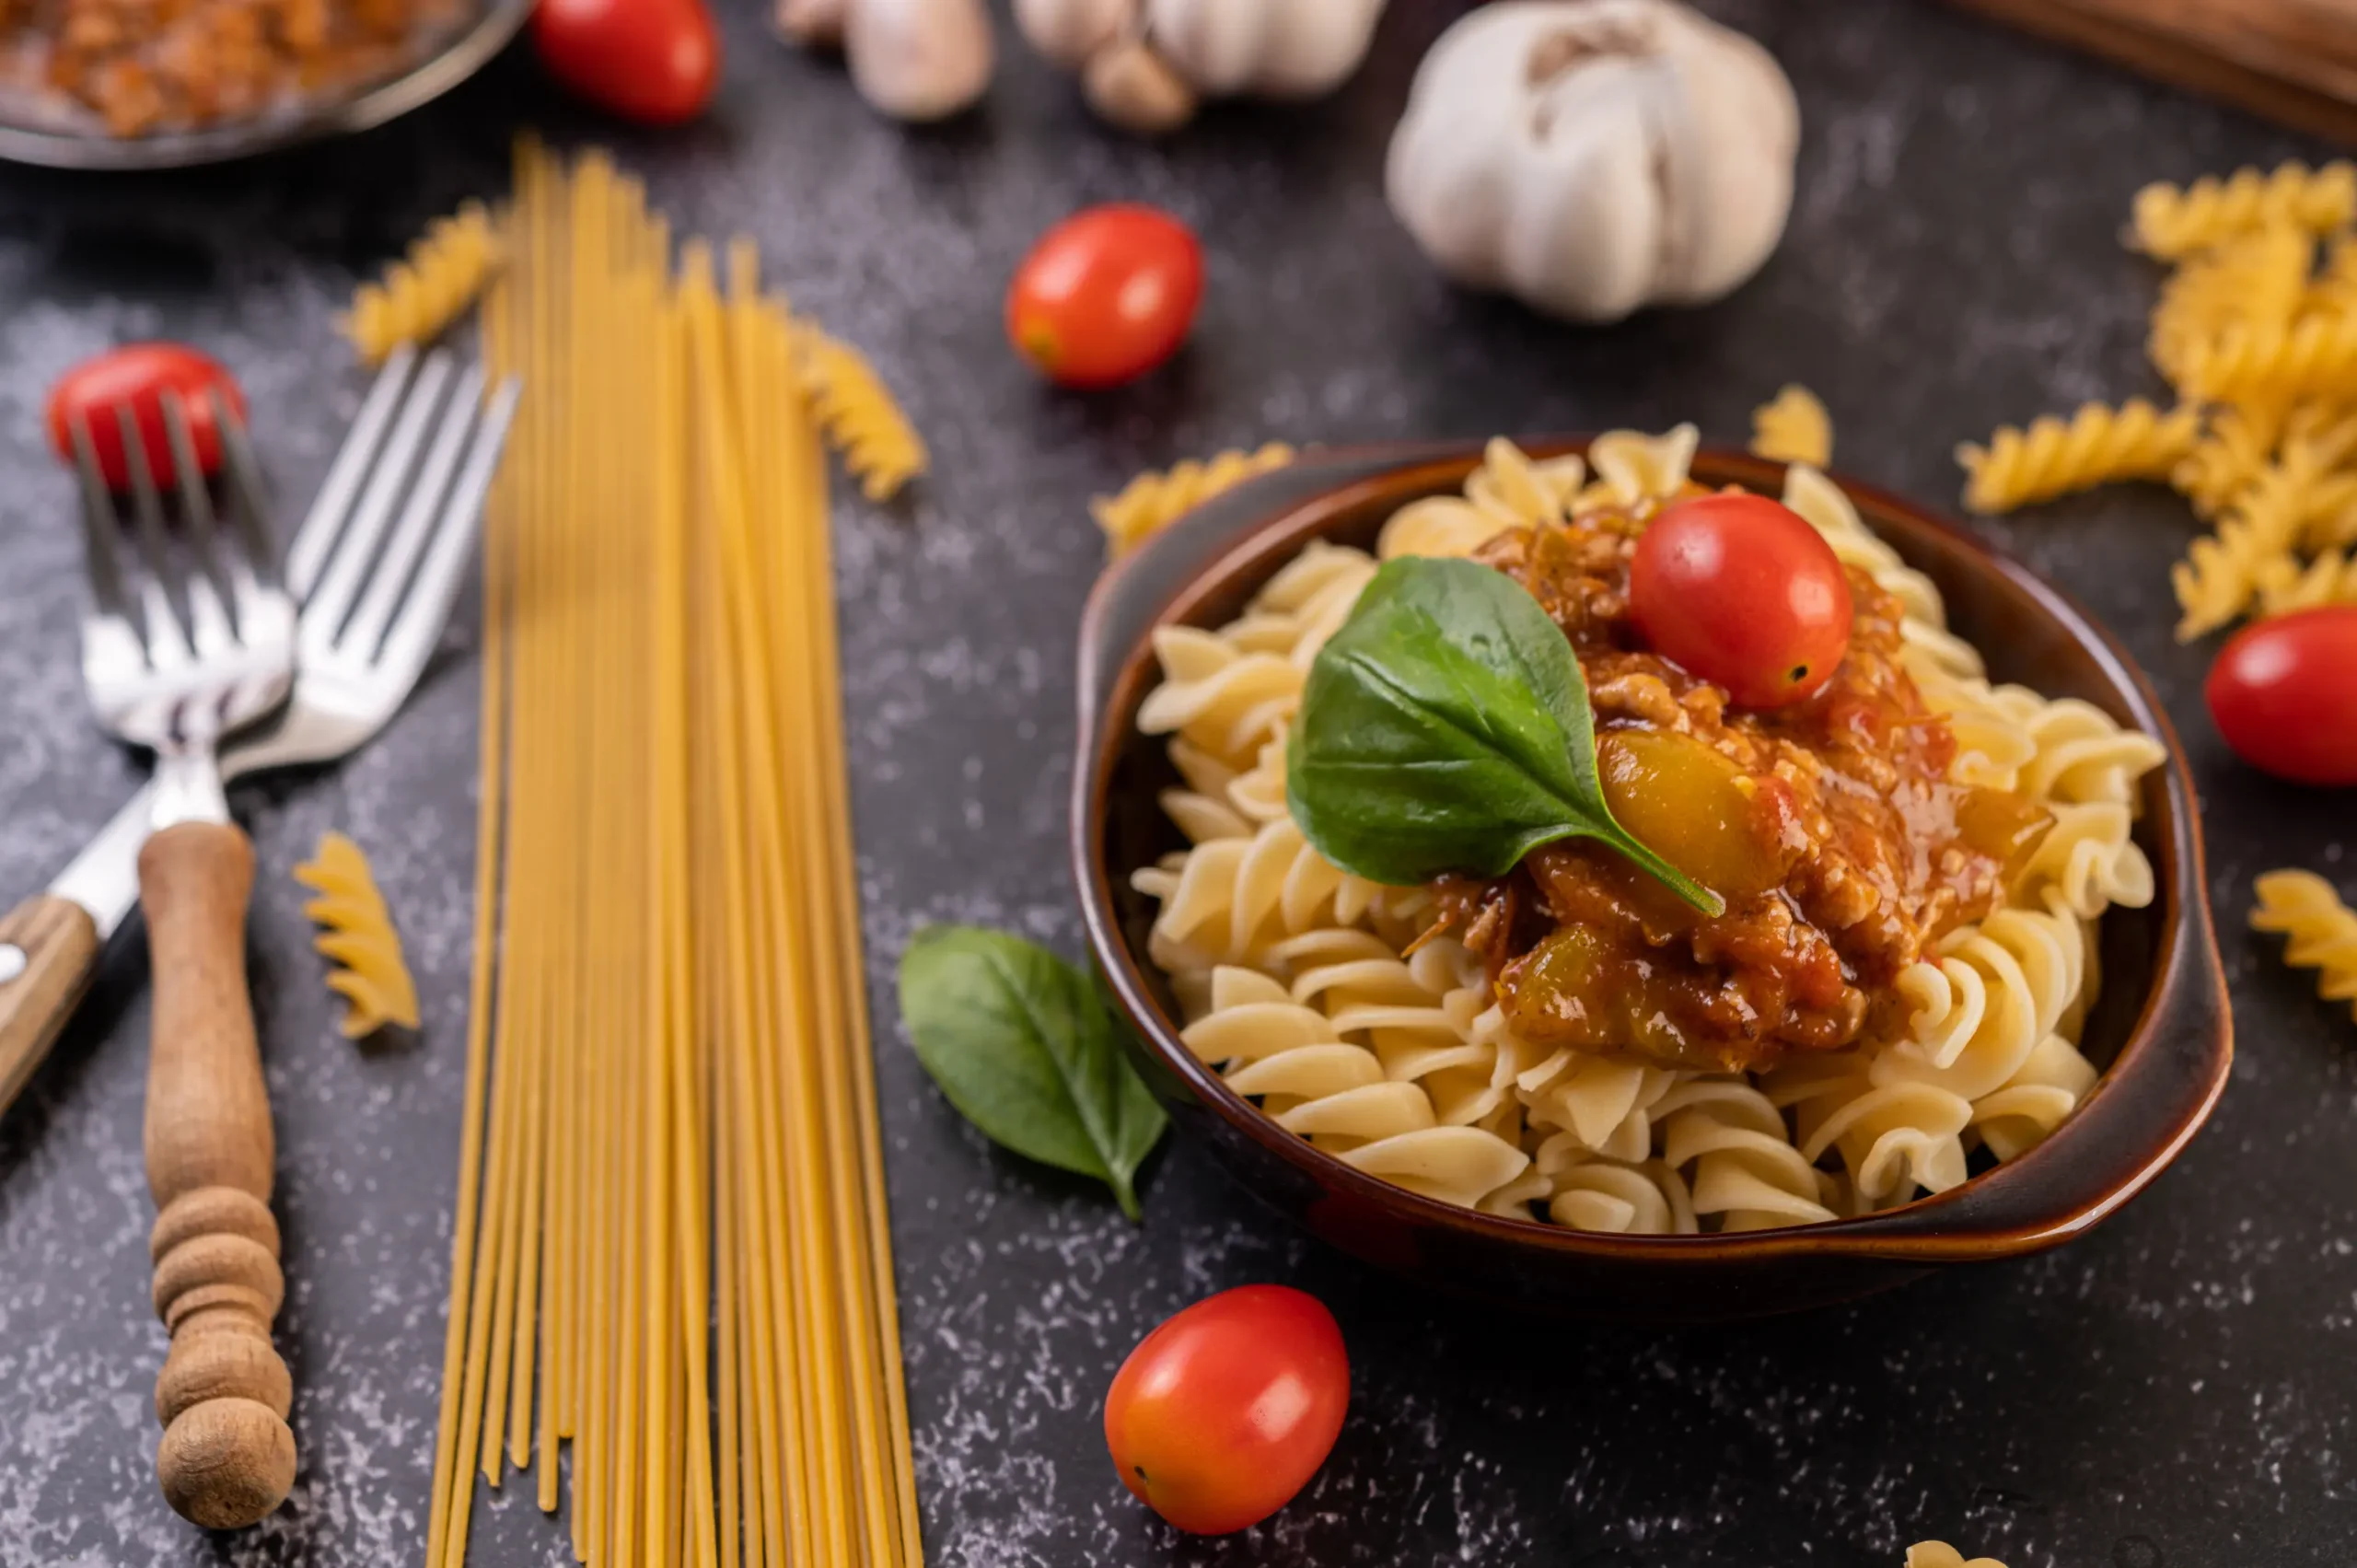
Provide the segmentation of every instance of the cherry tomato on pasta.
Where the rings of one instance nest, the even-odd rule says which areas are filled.
[[[2275,776],[2304,784],[2357,786],[2357,606],[2333,606],[2299,611],[2258,621],[2234,636],[2221,651],[2204,686],[2207,703],[2219,732],[2246,762]]]
[[[128,344],[90,358],[68,369],[52,386],[47,399],[46,425],[52,447],[68,465],[75,460],[73,427],[77,421],[87,423],[93,452],[105,482],[119,491],[131,483],[117,408],[123,405],[131,411],[149,474],[160,485],[170,483],[175,471],[163,413],[165,393],[178,393],[187,417],[197,467],[210,475],[221,463],[221,445],[211,392],[217,389],[235,418],[244,419],[244,395],[226,367],[195,349],[168,342]]]
[[[1200,245],[1186,226],[1159,209],[1119,203],[1087,209],[1049,229],[1018,267],[1006,298],[1006,329],[1015,347],[1042,373],[1061,385],[1082,389],[1106,388],[1132,379],[1167,360],[1188,336],[1202,292],[1203,266]]]
[[[1225,1534],[1259,1523],[1294,1497],[1324,1462],[1340,1431],[1349,1397],[1349,1369],[1343,1342],[1331,1313],[1313,1296],[1281,1285],[1249,1285],[1217,1294],[1174,1315],[1143,1340],[1120,1369],[1107,1395],[1106,1440],[1124,1484],[1172,1525],[1194,1534]]]
[[[720,74],[720,43],[713,19],[702,0],[539,0],[531,23],[536,48],[548,69],[575,93],[604,109],[632,121],[653,125],[677,124],[696,117],[710,99]]]
[[[1632,558],[1629,590],[1631,616],[1654,649],[1695,675],[1725,688],[1736,704],[1755,709],[1778,707],[1804,699],[1821,688],[1847,652],[1853,606],[1847,575],[1829,544],[1804,518],[1774,500],[1731,491],[1696,498],[1667,507],[1645,528]]]

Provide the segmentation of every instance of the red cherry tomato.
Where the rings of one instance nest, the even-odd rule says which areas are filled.
[[[1823,686],[1846,654],[1853,608],[1847,575],[1824,537],[1791,509],[1765,497],[1732,491],[1689,500],[1666,508],[1645,528],[1632,559],[1629,592],[1632,618],[1654,649],[1695,675],[1725,688],[1736,704],[1771,709],[1804,699]]]
[[[2258,621],[2235,635],[2221,651],[2205,684],[2206,701],[2217,728],[2236,753],[2255,768],[2292,782],[2326,786],[2357,786],[2357,606],[2333,606],[2299,611]]]
[[[1200,246],[1186,226],[1162,211],[1138,204],[1108,204],[1086,210],[1049,229],[1017,268],[1006,299],[1006,328],[1014,345],[1043,374],[1067,388],[1101,389],[1133,379],[1167,360],[1188,336],[1202,292],[1203,266]]]
[[[1253,1284],[1215,1295],[1174,1315],[1141,1342],[1118,1372],[1107,1396],[1105,1423],[1108,1446],[1125,1486],[1176,1527],[1197,1534],[1225,1534],[1256,1525],[1293,1498],[1325,1460],[1340,1430],[1350,1395],[1345,1347],[1333,1317],[1318,1299],[1288,1287]]]
[[[89,358],[68,369],[51,388],[45,421],[52,447],[68,465],[75,461],[73,425],[78,420],[87,423],[93,452],[105,482],[120,491],[131,483],[116,408],[126,405],[132,412],[149,474],[160,485],[170,483],[175,471],[163,413],[163,394],[177,391],[186,412],[194,457],[204,474],[218,471],[222,446],[210,391],[217,388],[235,418],[243,421],[246,410],[242,392],[226,368],[204,354],[175,343],[150,343],[127,345]]]
[[[579,96],[626,119],[656,126],[680,123],[700,114],[714,92],[720,72],[720,41],[711,16],[702,0],[540,0],[533,17],[533,35],[540,55],[551,72]]]

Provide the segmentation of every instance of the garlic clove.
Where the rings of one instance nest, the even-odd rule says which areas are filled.
[[[841,45],[843,37],[845,0],[776,0],[773,20],[778,32],[789,41],[806,47]]]
[[[1141,135],[1164,134],[1188,122],[1199,104],[1194,91],[1149,44],[1133,38],[1124,39],[1098,51],[1087,63],[1083,75],[1084,94],[1093,110],[1108,122]]]
[[[1014,0],[1014,14],[1019,31],[1043,57],[1066,70],[1080,70],[1101,50],[1137,29],[1139,0]]]
[[[1273,97],[1315,97],[1333,89],[1357,67],[1366,52],[1385,0],[1146,0],[1146,32],[1175,70],[1203,93],[1214,94],[1251,93]]]
[[[879,110],[899,119],[922,122],[945,118],[972,105],[987,90],[994,61],[994,41],[982,0],[847,0],[844,43],[853,80],[861,94]]]

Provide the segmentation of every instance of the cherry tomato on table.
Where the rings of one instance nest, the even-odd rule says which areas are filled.
[[[1764,496],[1731,492],[1695,498],[1667,507],[1645,528],[1631,561],[1629,594],[1631,615],[1653,649],[1695,675],[1725,688],[1736,704],[1752,708],[1773,708],[1802,700],[1821,688],[1847,652],[1853,607],[1847,575],[1826,540],[1795,512]]]
[[[52,446],[68,465],[75,461],[73,425],[78,421],[87,423],[94,457],[108,486],[127,489],[131,481],[116,408],[127,406],[132,412],[149,474],[158,485],[169,484],[175,471],[163,413],[165,393],[177,393],[185,411],[196,465],[208,475],[218,470],[223,453],[211,391],[217,389],[234,417],[242,422],[246,410],[242,392],[227,370],[213,358],[184,345],[167,342],[129,344],[95,356],[69,368],[49,390],[45,421]]]
[[[2205,699],[2217,728],[2236,753],[2255,768],[2292,782],[2319,785],[2357,786],[2357,606],[2331,606],[2266,619],[2237,633],[2222,649],[2205,684]]]
[[[1120,203],[1089,208],[1049,229],[1017,268],[1006,300],[1006,329],[1015,346],[1040,371],[1060,385],[1099,389],[1131,380],[1167,360],[1188,336],[1203,287],[1203,265],[1200,245],[1182,223],[1151,206]]]
[[[1289,1502],[1324,1462],[1341,1428],[1349,1396],[1348,1361],[1339,1328],[1325,1306],[1305,1293],[1277,1285],[1250,1285],[1215,1295],[1174,1315],[1143,1340],[1120,1369],[1107,1395],[1105,1426],[1109,1448],[1126,1487],[1178,1528],[1196,1534],[1221,1534],[1249,1527]]]
[[[702,0],[540,0],[532,22],[534,41],[543,63],[563,84],[586,99],[624,118],[652,125],[678,124],[696,116],[710,99],[720,74],[720,42],[711,17]]]

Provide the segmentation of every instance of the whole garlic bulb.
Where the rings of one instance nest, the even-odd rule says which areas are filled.
[[[1353,71],[1365,55],[1385,0],[1014,0],[1016,24],[1036,49],[1053,63],[1082,74],[1089,101],[1104,118],[1136,132],[1169,131],[1191,117],[1198,98],[1221,94],[1304,99],[1330,91]]]
[[[878,110],[904,121],[928,121],[945,118],[972,105],[987,89],[994,64],[994,42],[984,0],[773,0],[773,22],[787,40],[807,47],[842,46],[855,88]]]
[[[1442,36],[1420,68],[1388,156],[1386,190],[1393,210],[1442,270],[1467,285],[1509,292],[1538,309],[1576,319],[1609,322],[1650,303],[1697,304],[1726,295],[1758,270],[1781,237],[1791,203],[1799,112],[1787,77],[1760,45],[1669,0],[1510,0],[1470,14]]]

